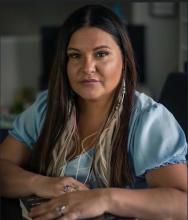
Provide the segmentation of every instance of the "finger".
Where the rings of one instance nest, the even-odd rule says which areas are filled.
[[[89,188],[84,184],[76,180],[71,177],[65,177],[61,179],[61,188],[59,190],[62,194],[65,193],[77,191],[89,190]]]
[[[81,182],[72,177],[64,177],[62,178],[63,184],[64,185],[73,185],[78,186],[82,188],[86,188],[85,187],[87,188],[87,186]]]
[[[61,217],[64,213],[64,211],[66,207],[64,206],[59,206],[55,208],[50,210],[51,211],[47,210],[46,209],[45,213],[42,213],[42,211],[39,215],[39,211],[36,215],[36,213],[34,214],[30,214],[29,217],[34,218],[36,220],[43,220],[54,219],[58,219],[56,218]]]
[[[79,191],[85,191],[89,189],[85,188],[73,185],[67,185],[63,187],[64,193],[74,192]]]
[[[89,190],[90,189],[87,185],[83,184],[79,184],[78,187],[79,185],[79,190]]]
[[[74,212],[70,212],[72,213],[68,213],[64,215],[57,219],[58,220],[77,220],[78,218],[78,213]]]
[[[55,209],[55,207],[53,203],[51,203],[51,200],[50,202],[46,202],[45,204],[38,205],[32,208],[29,213],[29,217],[33,218],[39,216],[46,214],[49,210],[51,210]]]
[[[56,219],[61,216],[62,216],[62,213],[55,209],[55,210],[49,212],[43,215],[39,216],[36,218],[33,219],[37,220],[45,220]]]
[[[65,193],[69,192],[80,191],[84,190],[88,190],[89,189],[84,186],[79,184],[71,183],[72,184],[68,184],[63,186],[63,190]]]
[[[74,189],[79,190],[87,190],[90,188],[86,187],[88,186],[76,180],[73,182],[72,182],[71,186],[72,185]]]

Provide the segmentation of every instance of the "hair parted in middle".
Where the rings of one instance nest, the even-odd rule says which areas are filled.
[[[34,161],[33,169],[40,173],[54,176],[58,174],[58,170],[56,174],[53,170],[58,168],[61,164],[54,160],[54,156],[60,157],[64,164],[74,157],[71,157],[71,146],[67,146],[69,142],[70,136],[74,138],[75,119],[73,117],[74,111],[77,111],[76,103],[72,95],[72,90],[70,86],[67,74],[67,61],[68,63],[67,48],[70,40],[73,33],[84,27],[96,27],[110,34],[121,50],[123,62],[122,79],[118,87],[110,110],[108,119],[99,136],[93,163],[94,172],[98,181],[103,186],[110,186],[119,187],[132,183],[133,179],[131,163],[131,159],[128,155],[128,143],[129,123],[131,115],[135,90],[136,78],[136,68],[134,59],[134,55],[130,40],[124,25],[116,14],[107,7],[100,5],[86,5],[75,11],[68,17],[60,28],[57,51],[51,73],[49,83],[47,104],[45,120],[38,140],[34,148],[33,155]],[[122,97],[122,86],[125,91],[123,95],[121,106],[118,111],[119,117],[112,123],[114,113],[116,112],[114,106],[117,106],[117,97]],[[67,140],[66,145],[62,146],[62,137],[64,137],[69,136]],[[110,145],[107,146],[107,138],[111,138]],[[110,127],[111,129],[110,133],[106,134]],[[70,123],[74,124],[71,128]]]

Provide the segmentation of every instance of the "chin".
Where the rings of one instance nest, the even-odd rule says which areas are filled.
[[[82,100],[89,101],[95,101],[100,100],[100,97],[102,96],[98,96],[95,94],[79,94],[79,96]]]
[[[96,101],[100,99],[99,97],[87,96],[83,97],[83,96],[80,98],[86,101]]]

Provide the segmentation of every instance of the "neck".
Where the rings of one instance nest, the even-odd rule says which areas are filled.
[[[83,99],[78,101],[79,111],[80,114],[83,115],[87,115],[92,116],[92,115],[94,116],[99,114],[99,113],[103,115],[103,114],[108,112],[110,108],[112,101],[112,97],[111,97],[106,100],[94,101],[83,100]]]
[[[81,138],[83,138],[100,129],[106,120],[108,116],[109,111],[112,103],[113,97],[109,97],[108,99],[104,100],[96,101],[92,101],[84,100],[82,99],[78,100],[79,111],[78,122],[78,128]]]

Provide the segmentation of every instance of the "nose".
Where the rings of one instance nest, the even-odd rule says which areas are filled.
[[[96,70],[96,63],[94,59],[92,58],[94,57],[85,57],[83,60],[82,67],[82,71],[87,74],[91,74],[95,72]]]

